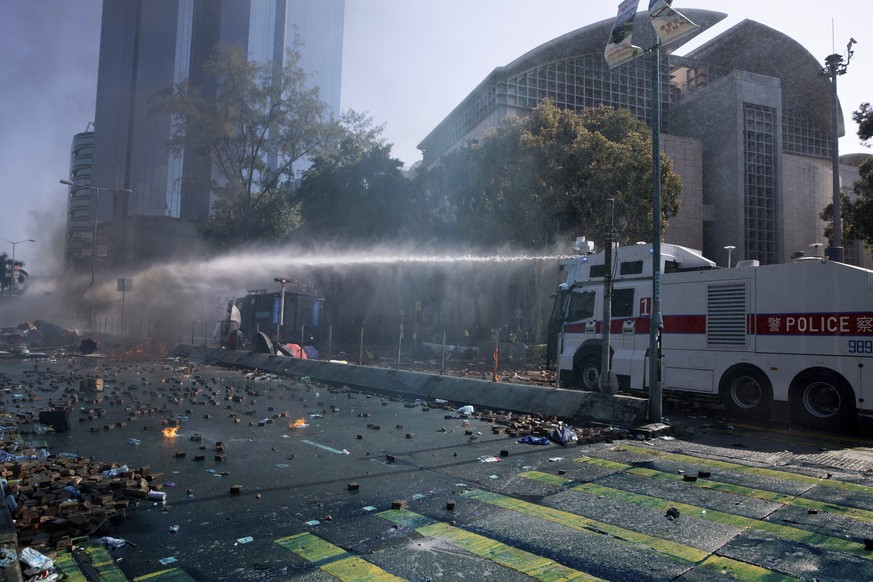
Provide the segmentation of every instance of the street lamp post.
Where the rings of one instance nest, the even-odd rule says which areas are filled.
[[[15,271],[15,251],[17,244],[24,242],[37,242],[33,239],[26,239],[18,241],[11,241],[7,239],[0,237],[0,240],[4,240],[12,245],[12,259],[11,272],[10,293],[10,297],[14,297],[15,291],[15,278],[16,280]]]
[[[851,37],[847,49],[845,63],[841,54],[831,54],[825,58],[825,67],[820,71],[820,75],[829,77],[831,86],[831,135],[832,189],[833,243],[827,250],[827,255],[830,260],[844,262],[844,250],[842,242],[841,192],[839,170],[839,109],[837,89],[837,80],[838,76],[845,74],[853,55],[852,46],[857,42]]]
[[[99,199],[100,191],[108,192],[116,189],[104,188],[81,184],[67,180],[61,178],[60,183],[69,186],[91,190],[95,192],[93,213],[94,217],[92,227],[91,265],[91,276],[90,285],[93,286],[95,279],[96,253],[97,249],[97,207]],[[128,193],[132,193],[131,189],[118,189],[117,191]]]
[[[99,200],[100,191],[108,192],[114,190],[127,193],[132,193],[131,189],[112,189],[80,184],[69,180],[61,179],[60,183],[64,185],[95,191],[93,214],[91,257],[91,272],[89,288],[94,286],[95,278],[96,257],[97,245],[97,204]],[[89,320],[89,327],[93,330],[94,318],[94,305],[92,299]]]
[[[276,331],[276,340],[280,342],[282,338],[281,331],[284,325],[285,297],[285,285],[291,282],[291,279],[282,277],[278,277],[273,280],[281,284],[280,304],[280,309]],[[301,348],[302,346],[302,337],[301,339]]]

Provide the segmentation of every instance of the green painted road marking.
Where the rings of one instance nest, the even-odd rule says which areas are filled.
[[[527,502],[499,494],[481,490],[471,490],[465,494],[476,500],[565,526],[580,531],[609,536],[622,543],[633,546],[649,548],[687,565],[697,564],[708,558],[709,552],[652,536],[640,533],[564,511]]]
[[[579,531],[609,536],[617,542],[639,549],[648,549],[684,564],[722,575],[729,574],[736,580],[743,580],[751,582],[775,582],[779,580],[799,580],[797,578],[769,570],[765,568],[730,558],[715,555],[675,542],[640,533],[564,511],[543,506],[479,489],[473,489],[463,495],[479,501],[565,526]]]
[[[86,576],[81,571],[72,553],[68,551],[62,551],[57,553],[54,559],[55,566],[63,575],[64,582],[88,582]]]
[[[95,545],[86,547],[85,551],[89,558],[92,567],[97,570],[100,582],[128,582],[126,575],[118,568],[108,550],[102,546]]]
[[[196,582],[196,580],[190,576],[180,568],[174,568],[160,571],[134,578],[134,582],[148,581],[157,582]]]
[[[373,581],[380,582],[403,581],[404,579],[391,574],[371,563],[350,554],[341,548],[330,543],[308,532],[302,533],[274,540],[276,543],[306,560],[315,564],[322,570],[333,576],[342,582],[362,582]]]
[[[721,573],[726,568],[733,573],[738,572],[744,573],[737,579],[744,580],[772,581],[781,580],[796,580],[796,578],[784,575],[756,566],[728,558],[711,559],[711,553],[675,542],[640,533],[564,511],[542,506],[499,494],[477,489],[464,492],[465,497],[562,525],[583,532],[609,536],[617,542],[642,550],[651,550],[688,566],[695,566]]]
[[[777,503],[794,506],[805,509],[836,514],[862,522],[873,523],[873,511],[809,499],[788,494],[705,479],[699,479],[695,481],[684,481],[684,475],[645,468],[592,457],[580,457],[574,461],[608,468],[634,475],[671,481],[681,481],[690,486],[705,489],[720,491]],[[544,482],[545,478],[535,477],[535,480]],[[523,473],[523,477],[532,478]]]
[[[307,532],[303,532],[292,536],[278,539],[274,542],[297,554],[301,557],[310,562],[321,563],[346,556],[347,552],[339,547],[327,542],[316,536]]]
[[[526,471],[519,474],[519,476],[527,479],[550,484],[565,487],[574,481],[569,480],[562,476],[538,471]]]
[[[708,556],[707,552],[680,544],[643,534],[567,512],[527,502],[503,495],[482,490],[475,489],[464,493],[470,498],[499,507],[562,525],[578,531],[610,536],[623,543],[635,546],[646,546],[688,565],[700,563]]]
[[[699,566],[711,571],[717,572],[723,576],[719,579],[726,580],[737,580],[743,582],[775,582],[785,580],[799,580],[796,578],[786,576],[749,563],[742,562],[716,555],[712,555]]]
[[[628,452],[650,455],[665,459],[717,468],[732,471],[766,477],[783,479],[801,483],[811,484],[869,495],[873,496],[873,487],[866,486],[832,479],[819,478],[791,472],[750,466],[737,463],[720,461],[678,453],[670,453],[656,449],[631,445],[623,445],[621,448]]]
[[[595,496],[610,498],[624,503],[663,510],[669,507],[675,507],[687,516],[740,529],[751,529],[768,532],[783,539],[799,542],[868,559],[873,559],[869,551],[865,550],[863,544],[848,540],[763,520],[755,519],[656,497],[634,493],[586,482],[571,489]]]
[[[414,529],[423,536],[445,540],[475,555],[486,559],[544,582],[583,581],[595,581],[602,580],[584,572],[572,569],[554,561],[523,550],[517,549],[486,537],[437,521],[407,510],[388,510],[378,515],[393,522]]]

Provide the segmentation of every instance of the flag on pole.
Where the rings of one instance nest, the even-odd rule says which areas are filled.
[[[624,0],[619,6],[610,37],[604,52],[604,57],[609,67],[613,68],[632,59],[642,53],[642,49],[631,44],[636,12],[640,0]]]
[[[650,0],[649,7],[649,17],[655,32],[661,44],[665,44],[671,41],[688,34],[698,27],[696,24],[680,13],[671,8],[671,4],[672,0]]]

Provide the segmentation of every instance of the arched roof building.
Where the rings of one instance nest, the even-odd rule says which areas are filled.
[[[736,247],[732,254],[734,260],[756,259],[765,264],[785,261],[796,250],[808,250],[809,244],[824,242],[824,224],[818,214],[832,199],[831,141],[831,87],[828,78],[820,75],[822,65],[790,36],[747,19],[681,57],[672,52],[725,18],[725,13],[684,8],[681,12],[700,27],[694,33],[662,46],[660,79],[662,150],[673,159],[675,169],[683,178],[682,208],[665,233],[666,241],[702,249],[707,256],[725,265],[727,245]],[[481,139],[507,116],[524,115],[544,99],[552,99],[558,106],[577,110],[605,105],[626,109],[638,118],[650,124],[652,111],[651,60],[647,54],[610,69],[602,56],[614,22],[610,19],[586,26],[541,45],[503,67],[496,68],[419,144],[425,168],[434,164],[444,154],[472,140]],[[633,43],[644,48],[652,45],[652,29],[645,11],[636,15]]]

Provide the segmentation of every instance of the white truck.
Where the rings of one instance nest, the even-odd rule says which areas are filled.
[[[811,426],[834,429],[851,420],[858,411],[873,411],[873,271],[815,257],[802,257],[790,263],[759,266],[756,261],[740,261],[735,268],[721,268],[698,251],[677,245],[661,244],[660,286],[662,307],[661,376],[663,390],[720,397],[731,416],[748,419],[769,417],[773,408],[787,406],[792,420]],[[553,315],[553,329],[559,330],[557,355],[559,377],[566,386],[598,391],[602,364],[604,276],[604,251],[586,254],[561,261],[568,278],[559,288]],[[610,371],[616,374],[621,391],[648,391],[650,327],[652,304],[652,244],[638,244],[613,250],[611,320],[609,330]]]

